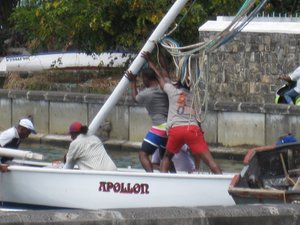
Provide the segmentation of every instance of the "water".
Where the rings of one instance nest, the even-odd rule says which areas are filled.
[[[45,161],[62,160],[65,153],[67,152],[68,146],[57,146],[46,144],[41,144],[36,143],[32,144],[22,144],[19,149],[25,150],[29,150],[34,152],[43,154],[45,158]],[[142,168],[138,158],[138,150],[135,149],[131,150],[126,150],[106,149],[108,153],[111,157],[117,166],[117,167],[128,168],[128,167],[140,169]],[[217,163],[220,165],[221,169],[225,172],[230,172],[239,173],[243,167],[241,158],[235,159],[229,159],[233,157],[227,157],[227,159],[221,158],[216,158]],[[201,171],[207,171],[207,166],[203,163],[201,163]]]

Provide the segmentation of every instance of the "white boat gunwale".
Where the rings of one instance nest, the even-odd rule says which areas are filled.
[[[29,172],[44,173],[48,173],[71,174],[80,174],[84,175],[85,174],[97,175],[130,176],[148,177],[175,178],[189,178],[193,179],[197,178],[210,179],[226,179],[231,178],[235,175],[230,173],[222,174],[215,174],[205,173],[207,174],[201,173],[196,174],[194,173],[190,174],[176,173],[177,174],[169,173],[152,173],[142,172],[130,171],[130,169],[120,168],[122,170],[116,171],[106,171],[84,170],[74,170],[57,168],[41,167],[37,167],[18,165],[13,165],[9,166],[9,171]],[[129,171],[124,171],[127,170]]]

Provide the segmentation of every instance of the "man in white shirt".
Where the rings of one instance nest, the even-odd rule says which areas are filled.
[[[76,164],[80,170],[92,170],[113,171],[118,169],[110,157],[107,153],[100,139],[94,135],[87,135],[88,127],[83,125],[79,122],[75,122],[70,125],[69,132],[73,141],[70,144],[68,152],[66,156],[66,162],[63,169],[73,169]]]
[[[18,125],[10,128],[4,131],[0,134],[0,147],[10,148],[13,149],[17,149],[22,140],[28,137],[31,133],[36,134],[36,132],[33,124],[31,120],[27,118],[25,118],[20,120]],[[1,163],[5,163],[8,161],[14,159],[10,157],[2,157],[1,159]]]
[[[290,83],[291,82],[296,82],[296,86],[290,90],[284,93],[284,98],[288,104],[293,105],[294,103],[294,99],[298,96],[300,95],[300,67],[298,67],[298,68],[288,75],[285,75],[279,76],[279,79],[283,80]]]

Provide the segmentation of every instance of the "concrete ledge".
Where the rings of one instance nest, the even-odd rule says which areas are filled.
[[[45,224],[65,224],[80,225],[97,224],[101,225],[114,224],[121,224],[134,225],[138,224],[143,225],[155,224],[160,225],[188,225],[192,224],[203,225],[211,225],[215,224],[230,225],[251,225],[255,224],[274,225],[279,225],[300,224],[300,205],[281,204],[283,205],[252,205],[226,206],[198,207],[185,208],[181,207],[159,208],[124,209],[91,211],[85,210],[60,210],[9,212],[0,212],[0,224],[29,224],[33,225],[38,224],[40,225]]]
[[[208,143],[222,146],[233,147],[244,145],[266,145],[274,143],[278,137],[290,132],[300,139],[300,128],[298,125],[300,114],[300,106],[290,106],[286,104],[272,104],[248,102],[233,102],[217,101],[215,102],[209,102],[206,117],[202,124],[205,137]],[[48,134],[65,134],[70,123],[77,120],[85,124],[89,124],[97,114],[109,96],[96,94],[42,91],[28,91],[6,90],[0,89],[0,104],[2,112],[0,115],[0,131],[4,130],[8,127],[17,124],[19,119],[27,115],[32,115],[36,129],[39,133]],[[106,139],[112,139],[125,140],[131,142],[140,142],[144,137],[151,125],[151,121],[145,108],[133,102],[128,93],[125,93],[107,116],[95,134]]]
[[[228,148],[211,145],[210,150],[215,158],[223,159],[238,160],[242,161],[245,155],[249,149],[254,146],[244,146],[234,147]],[[28,139],[24,140],[25,143],[33,143],[46,144],[68,148],[69,144],[70,144],[71,140],[70,136],[66,135],[52,135],[39,134],[35,135],[30,135]],[[139,151],[142,143],[140,142],[135,142],[124,140],[108,139],[103,142],[106,148],[110,150],[127,151],[129,150],[134,151]]]
[[[10,99],[17,99],[17,98],[30,100],[53,101],[66,102],[91,103],[89,104],[98,103],[104,103],[109,96],[100,94],[73,93],[65,92],[38,91],[12,90],[0,89],[0,97]],[[233,112],[253,112],[257,113],[284,114],[299,114],[300,110],[300,106],[290,106],[286,104],[279,104],[246,102],[229,102],[218,101],[214,102],[208,102],[208,109],[212,111]],[[137,104],[132,101],[131,97],[125,94],[119,99],[118,104],[121,105],[128,105],[137,106]]]

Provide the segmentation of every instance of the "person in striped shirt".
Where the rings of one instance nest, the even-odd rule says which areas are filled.
[[[87,135],[88,130],[87,126],[83,125],[79,122],[75,122],[70,125],[69,130],[69,134],[71,135],[71,139],[73,140],[70,144],[68,151],[66,155],[66,162],[63,169],[73,169],[76,164],[80,170],[95,170],[110,171],[114,171],[118,169],[115,164],[106,151],[101,140],[94,135]]]

